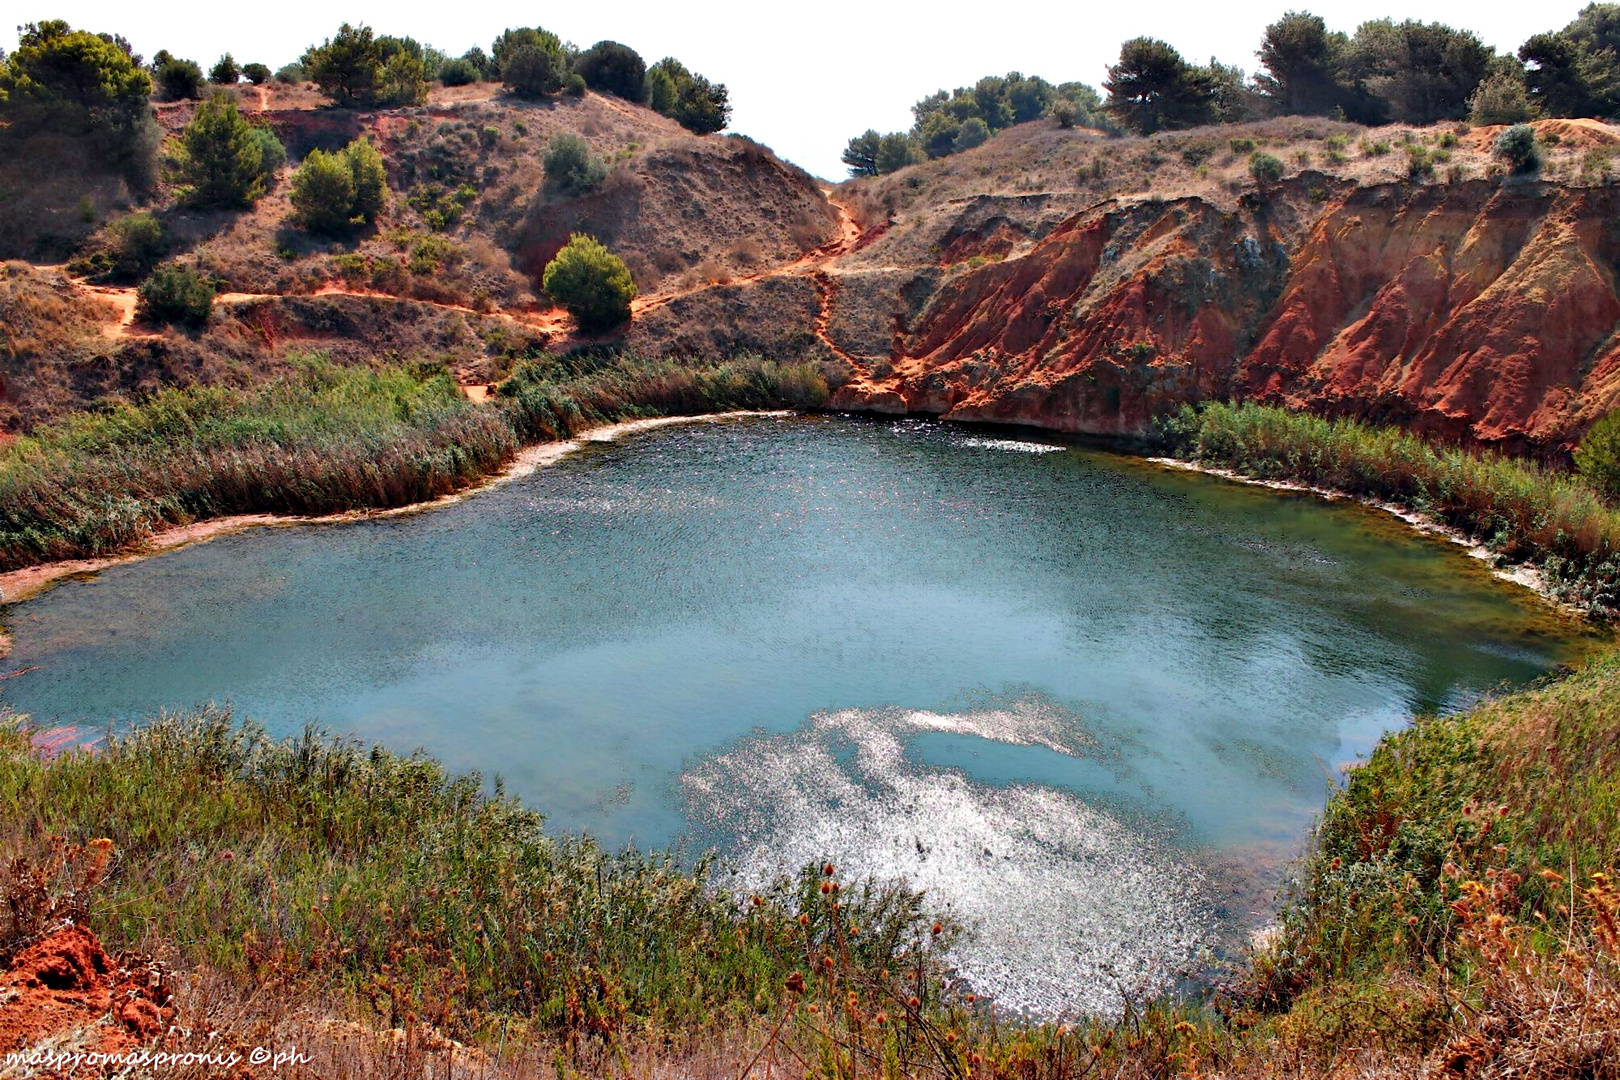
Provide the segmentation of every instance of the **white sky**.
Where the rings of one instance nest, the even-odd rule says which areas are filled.
[[[1040,0],[1004,7],[995,2],[922,4],[872,0],[852,4],[748,2],[744,0],[618,0],[612,3],[419,2],[284,0],[244,3],[178,1],[137,4],[107,0],[8,0],[0,47],[15,47],[13,24],[31,19],[65,18],[77,28],[123,33],[146,58],[163,48],[208,66],[228,49],[241,62],[259,61],[278,68],[347,21],[369,23],[381,33],[409,35],[453,54],[490,42],[504,27],[537,23],[582,47],[608,37],[636,48],[649,63],[669,54],[730,89],[734,130],[752,136],[812,172],[834,180],[846,175],[838,157],[849,137],[872,126],[883,132],[910,127],[910,104],[932,90],[969,84],[982,75],[1018,70],[1057,81],[1080,80],[1098,87],[1122,40],[1144,34],[1165,38],[1196,63],[1215,57],[1252,73],[1262,28],[1292,5],[1323,15],[1330,28],[1352,31],[1363,20],[1387,16],[1441,21],[1477,32],[1488,45],[1512,52],[1532,33],[1564,26],[1586,0],[1532,4],[1462,0],[1405,0],[1399,6],[1379,0],[1227,0],[1164,0],[1158,3],[1094,4]]]

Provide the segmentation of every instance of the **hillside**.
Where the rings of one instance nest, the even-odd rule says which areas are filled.
[[[596,93],[527,103],[483,86],[437,89],[427,106],[371,111],[316,108],[306,88],[241,88],[242,107],[278,134],[292,161],[365,135],[384,153],[392,199],[374,231],[336,242],[294,228],[285,177],[251,211],[191,211],[161,187],[153,204],[178,254],[220,283],[216,317],[202,333],[133,326],[131,285],[71,286],[61,273],[94,264],[109,222],[134,205],[126,190],[60,177],[34,187],[0,229],[8,253],[36,260],[7,271],[0,427],[13,433],[83,404],[176,383],[247,385],[284,369],[287,352],[318,346],[342,362],[442,361],[474,387],[506,377],[519,357],[604,343],[650,357],[754,353],[824,365],[841,408],[1023,423],[1082,433],[1140,434],[1153,414],[1186,401],[1238,397],[1412,426],[1430,433],[1559,458],[1620,399],[1612,164],[1620,129],[1585,119],[1540,121],[1548,162],[1538,179],[1507,178],[1489,152],[1497,128],[1376,128],[1295,118],[1122,139],[1042,121],[1013,126],[971,151],[826,189],[758,144],[736,137],[694,136],[653,111]],[[640,293],[630,326],[604,339],[582,336],[539,289],[540,270],[573,231],[594,234],[626,262]],[[611,169],[604,183],[580,196],[546,192],[540,154],[557,132],[578,133]],[[1280,158],[1286,175],[1260,192],[1246,165],[1256,148]],[[194,104],[159,106],[168,133],[184,128]],[[30,165],[14,161],[3,185],[18,189]]]

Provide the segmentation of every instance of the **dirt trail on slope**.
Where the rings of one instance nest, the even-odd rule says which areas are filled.
[[[721,283],[709,283],[637,298],[632,304],[633,315],[665,306],[671,302],[721,286],[753,283],[775,277],[825,274],[830,264],[855,250],[864,235],[863,231],[844,206],[829,199],[839,216],[839,233],[836,238],[790,262],[749,274],[734,276]]]
[[[850,359],[826,334],[831,321],[831,305],[838,292],[832,264],[858,248],[866,235],[845,206],[829,199],[839,218],[838,233],[832,240],[790,262],[718,283],[710,283],[638,297],[631,305],[632,316],[658,309],[672,302],[724,285],[742,285],[782,276],[809,276],[814,280],[821,303],[815,325],[815,334],[835,354],[846,360]],[[479,310],[468,306],[352,288],[334,280],[310,294],[227,292],[215,296],[215,303],[230,306],[285,299],[299,295],[364,297],[425,306],[475,317],[495,319],[538,331],[565,342],[578,332],[570,315],[560,308],[538,311]],[[102,325],[102,336],[111,340],[151,338],[160,336],[158,329],[138,327],[135,320],[138,293],[135,288],[93,285],[79,278],[68,279],[85,292],[111,302],[118,309],[119,319]],[[266,91],[260,88],[262,106]]]

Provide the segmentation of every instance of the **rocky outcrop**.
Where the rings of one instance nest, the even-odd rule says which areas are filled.
[[[1253,399],[1326,413],[1400,422],[1441,435],[1553,455],[1564,452],[1594,420],[1620,404],[1620,301],[1615,270],[1620,254],[1620,197],[1613,188],[1487,181],[1360,187],[1308,173],[1232,211],[1200,198],[1113,200],[1070,218],[1018,257],[948,269],[919,315],[905,318],[888,360],[867,363],[834,399],[841,407],[1031,424],[1068,431],[1119,434],[1143,432],[1153,416],[1184,402],[1213,397]]]

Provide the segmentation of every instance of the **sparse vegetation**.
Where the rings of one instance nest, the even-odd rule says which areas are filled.
[[[571,133],[561,133],[551,138],[543,157],[545,190],[568,196],[583,195],[597,188],[607,176],[609,170],[607,164],[591,153],[585,140]]]

